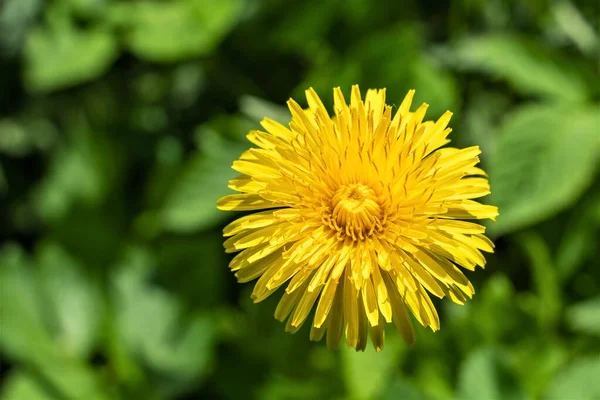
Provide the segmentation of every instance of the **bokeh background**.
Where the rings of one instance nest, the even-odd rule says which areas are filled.
[[[0,370],[0,400],[109,399],[406,399],[419,400],[600,399],[600,186],[597,173],[600,156],[600,6],[596,1],[414,0],[171,0],[3,0],[0,4]],[[417,326],[417,344],[407,347],[393,329],[388,331],[384,352],[328,351],[323,343],[309,343],[307,327],[292,336],[272,317],[278,294],[256,306],[249,299],[252,284],[239,285],[227,267],[229,256],[222,251],[221,229],[235,214],[216,211],[215,200],[226,192],[231,163],[249,144],[243,136],[265,116],[290,121],[283,104],[291,96],[304,103],[303,91],[312,85],[331,106],[333,86],[341,86],[346,95],[355,82],[364,89],[387,87],[388,103],[398,105],[409,88],[417,89],[417,101],[430,103],[428,116],[434,120],[446,109],[453,110],[454,146],[481,145],[483,166],[489,171],[493,194],[483,201],[499,205],[501,216],[487,230],[498,246],[486,269],[468,273],[478,294],[464,307],[437,300],[443,328],[437,334]]]

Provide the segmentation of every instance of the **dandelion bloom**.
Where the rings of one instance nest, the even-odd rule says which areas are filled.
[[[385,323],[393,322],[406,341],[414,343],[414,333],[408,309],[422,325],[437,331],[441,325],[429,294],[462,304],[475,293],[473,286],[457,266],[472,270],[486,263],[481,251],[493,252],[493,243],[484,235],[485,227],[462,219],[496,218],[497,207],[480,204],[472,199],[490,194],[485,172],[478,167],[479,146],[462,149],[440,147],[448,143],[450,112],[446,112],[436,122],[423,120],[428,104],[410,112],[414,91],[410,90],[393,116],[391,107],[385,104],[385,90],[369,90],[363,102],[358,86],[353,86],[349,106],[339,88],[334,89],[334,117],[330,116],[313,88],[305,91],[309,108],[305,110],[293,100],[287,101],[292,117],[288,128],[268,118],[260,122],[265,131],[252,131],[246,137],[258,147],[244,152],[232,167],[242,175],[229,182],[229,188],[241,193],[226,196],[217,201],[220,210],[249,211],[263,210],[237,219],[224,228],[226,252],[239,252],[229,264],[240,283],[257,279],[252,295],[254,302],[261,302],[287,282],[285,291],[275,311],[275,317],[281,321],[287,320],[286,330],[293,333],[301,327],[315,307],[310,329],[310,340],[320,340],[326,335],[327,347],[336,348],[343,334],[349,347],[364,351],[369,331],[375,350],[383,349]]]

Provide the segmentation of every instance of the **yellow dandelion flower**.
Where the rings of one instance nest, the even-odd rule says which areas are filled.
[[[306,91],[309,108],[305,111],[293,100],[287,101],[293,119],[287,127],[267,118],[260,122],[265,131],[252,131],[246,137],[258,147],[244,152],[232,167],[242,175],[228,182],[229,187],[241,193],[225,196],[218,201],[218,209],[238,211],[263,210],[237,219],[224,228],[226,252],[239,252],[229,264],[240,283],[257,279],[252,295],[254,302],[261,302],[288,281],[285,291],[275,311],[275,317],[281,321],[287,320],[286,330],[293,333],[300,329],[314,307],[310,333],[310,340],[320,340],[326,335],[327,347],[336,348],[343,334],[349,347],[364,351],[369,333],[375,350],[383,349],[385,323],[393,322],[406,341],[414,343],[414,333],[408,309],[422,325],[437,331],[441,325],[429,294],[462,304],[475,293],[473,286],[457,266],[472,270],[486,263],[481,251],[493,252],[493,243],[484,235],[485,227],[462,219],[496,218],[497,207],[480,204],[472,199],[490,194],[490,188],[484,171],[477,167],[480,151],[478,146],[461,149],[440,147],[448,143],[450,112],[446,112],[436,121],[423,121],[427,108],[425,103],[413,112],[409,111],[415,90],[409,91],[395,114],[385,102],[385,90],[369,90],[363,102],[358,86],[353,86],[349,106],[339,88],[334,89],[334,118],[330,116],[313,88]]]

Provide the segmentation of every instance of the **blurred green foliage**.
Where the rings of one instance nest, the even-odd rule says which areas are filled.
[[[0,5],[0,302],[1,400],[98,399],[431,399],[541,399],[580,400],[600,398],[600,265],[597,255],[600,239],[600,51],[598,3],[590,0],[560,1],[448,0],[444,1],[292,0],[4,0]],[[309,343],[306,328],[292,337],[272,316],[276,298],[257,306],[249,300],[250,285],[236,285],[221,246],[220,228],[234,216],[216,211],[215,200],[226,192],[231,162],[249,145],[243,137],[264,115],[286,122],[285,100],[313,86],[331,106],[331,88],[339,85],[347,93],[354,82],[367,87],[387,87],[388,102],[397,106],[408,89],[417,88],[417,101],[429,102],[431,119],[451,108],[454,145],[481,145],[493,192],[487,201],[500,207],[501,216],[487,228],[497,245],[486,270],[470,273],[478,294],[463,308],[441,300],[442,330],[435,334],[417,326],[417,345],[408,348],[391,329],[383,353],[326,350],[323,343]]]

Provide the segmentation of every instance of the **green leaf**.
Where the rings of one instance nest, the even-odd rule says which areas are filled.
[[[595,255],[597,238],[597,232],[600,231],[600,218],[595,217],[600,207],[600,195],[596,194],[586,200],[572,211],[574,217],[565,228],[559,245],[556,251],[556,268],[562,280],[565,280],[569,278],[590,259]]]
[[[101,297],[97,286],[84,273],[82,267],[63,250],[55,244],[46,244],[40,248],[38,253],[39,275],[40,284],[46,297],[46,303],[54,325],[54,339],[61,344],[66,353],[83,358],[87,358],[98,340],[103,313]]]
[[[364,352],[358,352],[351,348],[345,347],[341,353],[342,360],[343,376],[344,381],[349,394],[353,399],[369,399],[376,398],[385,389],[386,383],[394,370],[398,365],[400,353],[402,348],[399,342],[395,338],[388,337],[386,340],[385,349],[381,352],[376,352],[369,343]]]
[[[195,306],[202,307],[213,307],[221,304],[227,298],[226,283],[231,282],[230,270],[222,267],[227,263],[227,257],[223,250],[223,239],[212,231],[204,234],[189,236],[176,236],[168,239],[164,238],[156,249],[160,266],[157,277],[163,285],[175,291],[188,302]],[[182,275],[186,275],[186,279],[181,279]]]
[[[62,25],[59,29],[37,28],[32,31],[27,40],[25,51],[25,82],[28,89],[34,92],[46,92],[73,86],[96,78],[106,72],[118,55],[117,44],[112,33],[100,28],[94,28],[87,30],[78,30],[72,27]]]
[[[2,323],[0,323],[0,348],[13,359],[31,362],[48,356],[54,353],[53,343],[45,324],[43,312],[41,307],[44,302],[40,296],[35,276],[30,263],[25,254],[19,247],[11,245],[3,248],[0,252],[0,301],[2,316]]]
[[[283,399],[288,400],[301,400],[308,399],[323,398],[323,387],[315,380],[309,380],[295,381],[283,375],[275,375],[268,380],[267,384],[263,386],[260,390],[258,398],[265,400],[279,400]]]
[[[455,384],[450,365],[452,357],[447,355],[444,350],[447,345],[440,341],[439,336],[430,331],[428,333],[424,328],[416,327],[417,335],[421,334],[417,338],[417,343],[421,343],[422,349],[432,354],[436,354],[436,357],[425,357],[418,360],[414,360],[416,367],[414,374],[416,384],[425,395],[429,398],[439,400],[454,400]]]
[[[65,398],[84,398],[94,400],[107,399],[103,383],[90,367],[73,355],[73,344],[64,341],[65,336],[55,337],[49,329],[46,311],[57,305],[52,303],[40,289],[44,286],[40,281],[39,270],[34,268],[22,251],[16,247],[6,247],[0,254],[0,303],[2,307],[2,322],[0,326],[0,346],[11,358],[34,368]],[[72,288],[51,286],[55,289],[71,292]],[[62,271],[58,271],[58,277],[63,276]],[[54,268],[60,268],[63,264],[57,264]],[[55,295],[54,299],[60,297]]]
[[[527,334],[520,334],[517,342],[508,347],[503,348],[504,353],[510,361],[510,367],[514,374],[520,377],[520,381],[529,396],[535,399],[546,399],[542,395],[546,388],[549,382],[551,382],[556,372],[569,361],[569,352],[567,343],[558,340],[550,335],[541,336],[538,332],[543,332],[534,330],[535,335]],[[528,328],[522,325],[519,329],[512,332],[527,332]]]
[[[77,14],[83,17],[88,17],[90,18],[101,15],[105,10],[105,8],[110,0],[64,0],[73,10]]]
[[[549,247],[542,235],[535,231],[529,231],[517,234],[516,240],[516,244],[522,247],[528,259],[531,271],[531,275],[538,301],[537,314],[539,322],[544,329],[549,329],[556,325],[562,305],[560,284]]]
[[[481,348],[471,353],[462,364],[460,368],[458,386],[457,398],[464,400],[481,400],[479,399],[510,400],[525,399],[526,397],[516,380],[511,374],[502,356],[495,350],[491,348]]]
[[[13,56],[21,50],[27,34],[36,20],[37,15],[44,4],[44,0],[4,0],[0,9],[0,47],[4,53]]]
[[[318,60],[302,83],[298,85],[294,93],[296,99],[303,97],[305,89],[312,87],[319,93],[325,105],[332,104],[332,88],[339,85],[348,98],[352,84],[360,84],[364,95],[369,88],[386,88],[387,104],[398,106],[409,89],[414,88],[416,79],[427,90],[431,89],[428,82],[424,82],[429,71],[418,72],[419,67],[425,62],[421,57],[420,36],[413,25],[398,24],[384,30],[377,30],[356,43],[348,54],[341,56],[334,54],[328,54]],[[419,75],[415,80],[413,74]]]
[[[189,58],[210,54],[237,21],[241,10],[242,2],[238,0],[226,0],[215,2],[208,0],[179,0],[168,2],[155,2],[145,1],[130,3],[117,3],[111,10],[111,17],[118,25],[123,25],[126,31],[124,39],[127,47],[136,55],[147,60],[157,62],[173,62]]]
[[[108,394],[107,382],[89,366],[82,360],[65,357],[64,355],[58,355],[55,357],[46,358],[37,363],[36,367],[45,378],[62,394],[62,398],[75,399],[104,400],[108,400],[114,397]]]
[[[114,152],[110,145],[102,136],[101,132],[91,132],[88,126],[79,119],[75,118],[74,126],[69,130],[69,140],[55,151],[46,175],[32,195],[35,209],[42,218],[48,221],[57,220],[65,216],[74,204],[83,204],[89,206],[96,206],[105,198],[118,170],[118,161]]]
[[[413,383],[402,377],[399,376],[392,379],[392,383],[390,387],[384,392],[380,399],[383,400],[425,400],[429,398],[421,393]]]
[[[448,307],[461,317],[464,323],[470,324],[457,327],[459,329],[472,331],[468,335],[476,333],[482,335],[476,340],[490,343],[501,343],[511,337],[515,329],[519,329],[522,325],[523,321],[519,319],[519,315],[514,301],[515,291],[513,284],[508,277],[503,274],[497,273],[488,279],[478,293],[478,301],[469,303],[464,306],[450,304]],[[470,348],[470,343],[466,345]],[[464,310],[466,306],[468,309]]]
[[[213,226],[226,218],[230,218],[231,214],[220,211],[216,208],[216,203],[219,198],[233,192],[227,188],[228,181],[240,174],[230,168],[232,164],[249,145],[235,142],[231,142],[221,139],[217,133],[208,128],[202,128],[203,150],[201,154],[197,154],[188,161],[183,171],[172,187],[161,211],[159,217],[165,230],[176,232],[187,232],[200,230]]]
[[[566,316],[567,322],[572,329],[579,332],[600,336],[600,297],[597,297],[578,303],[568,308],[566,312]]]
[[[270,118],[286,126],[291,120],[291,115],[286,107],[252,96],[244,95],[239,99],[240,111],[250,119],[258,123],[265,118]]]
[[[497,222],[489,224],[489,233],[496,235],[509,233],[544,220],[574,204],[595,179],[600,153],[600,137],[597,130],[600,125],[600,112],[597,106],[574,108],[543,105],[529,105],[521,108],[511,115],[507,116],[496,145],[496,150],[489,167],[492,194],[489,203],[498,206],[500,213]]]
[[[6,378],[0,399],[5,400],[59,400],[55,395],[51,394],[41,382],[29,373],[25,372],[19,370],[19,371],[14,372]]]
[[[511,83],[515,90],[522,93],[544,97],[555,101],[574,102],[582,102],[589,97],[587,85],[583,74],[573,65],[572,61],[558,56],[555,52],[539,44],[539,42],[527,40],[521,37],[502,34],[477,37],[468,37],[457,42],[453,49],[453,61],[458,67],[485,72],[495,78],[504,79]]]
[[[186,384],[201,377],[208,372],[212,361],[212,348],[215,336],[212,321],[204,314],[195,314],[188,317],[184,316],[182,307],[177,298],[170,293],[149,283],[150,275],[154,268],[152,255],[144,250],[133,248],[128,251],[112,280],[114,305],[116,312],[116,324],[122,339],[131,353],[156,371],[170,375],[171,379],[182,384]]]
[[[458,91],[456,81],[454,76],[440,66],[434,58],[423,56],[411,64],[413,68],[412,72],[413,76],[412,85],[416,91],[413,104],[419,105],[425,102],[429,104],[428,113],[428,119],[436,119],[447,110],[458,111]]]
[[[598,399],[600,396],[600,381],[598,378],[600,375],[600,357],[596,356],[577,360],[559,371],[548,387],[545,394],[544,399],[551,399],[562,400],[566,399],[589,400]]]
[[[8,190],[9,187],[7,182],[3,166],[0,163],[0,196],[4,195]]]
[[[55,128],[51,122],[46,119],[39,119],[28,117],[21,120],[7,119],[0,120],[0,153],[4,153],[16,157],[23,157],[28,155],[34,150],[48,150],[54,143],[58,135]]]

